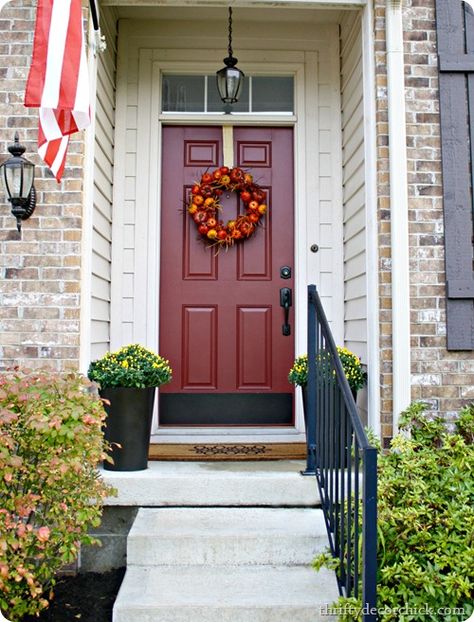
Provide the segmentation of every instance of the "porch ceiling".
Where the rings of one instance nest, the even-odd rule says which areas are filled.
[[[176,21],[217,22],[222,23],[226,16],[226,7],[200,7],[194,6],[186,7],[157,6],[153,7],[137,6],[117,6],[118,19],[149,20],[154,19]],[[342,10],[338,9],[315,10],[311,9],[304,9],[290,10],[283,8],[275,8],[269,9],[247,7],[247,12],[244,6],[236,11],[235,16],[239,23],[250,19],[254,23],[268,24],[281,22],[288,23],[321,24],[339,23],[342,15]]]
[[[363,7],[367,4],[367,0],[238,0],[231,3],[233,7],[250,7],[294,9],[315,9],[319,12],[329,9],[355,9]],[[192,6],[199,7],[227,7],[230,3],[225,0],[100,0],[100,6],[133,7],[188,7]]]

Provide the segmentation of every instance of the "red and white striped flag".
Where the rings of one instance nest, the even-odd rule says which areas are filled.
[[[39,154],[50,168],[59,182],[63,174],[70,135],[87,127],[90,123],[90,109],[88,75],[82,21],[81,0],[38,0],[37,12],[32,62],[27,83],[25,97],[25,107],[39,107],[39,124],[38,147]]]

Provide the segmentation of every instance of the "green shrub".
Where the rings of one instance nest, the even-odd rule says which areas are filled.
[[[138,344],[125,346],[115,352],[108,352],[100,359],[91,363],[88,372],[88,377],[99,384],[102,389],[109,387],[134,387],[138,388],[157,387],[170,382],[172,378],[169,362],[159,355]]]
[[[414,403],[401,415],[400,426],[403,433],[394,438],[389,452],[379,456],[378,507],[378,607],[380,611],[380,622],[405,622],[431,619],[446,622],[465,622],[474,611],[474,404],[461,410],[452,432],[448,429],[444,420],[440,416],[430,417],[426,414],[427,406],[422,403]],[[344,611],[338,619],[345,621],[362,620],[360,613],[361,603],[353,599],[341,598],[337,605]],[[329,555],[322,555],[315,562],[316,569],[324,564],[332,566]]]
[[[88,527],[100,525],[102,499],[112,491],[102,483],[95,467],[104,457],[102,426],[105,414],[100,399],[90,391],[91,383],[78,374],[72,373],[60,375],[49,372],[21,372],[17,370],[0,375],[0,610],[11,620],[18,620],[26,614],[34,615],[47,606],[55,583],[55,573],[65,564],[76,558],[80,544],[90,544],[95,541],[87,535]]]

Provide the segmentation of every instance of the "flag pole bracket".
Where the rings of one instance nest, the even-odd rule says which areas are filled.
[[[98,11],[95,0],[89,0],[90,11],[91,15],[94,33],[93,47],[94,55],[104,52],[106,48],[106,43],[105,36],[101,34]]]

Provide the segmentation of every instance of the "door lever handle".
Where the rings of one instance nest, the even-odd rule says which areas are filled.
[[[291,335],[291,327],[289,323],[289,311],[292,304],[292,291],[289,287],[285,287],[280,289],[280,305],[284,310],[284,323],[282,326],[282,333],[285,337]]]

